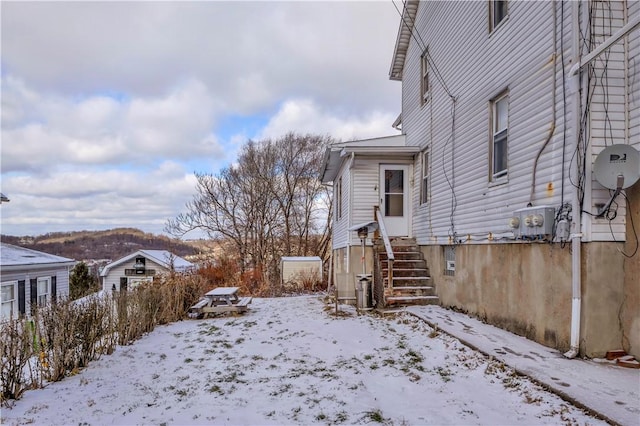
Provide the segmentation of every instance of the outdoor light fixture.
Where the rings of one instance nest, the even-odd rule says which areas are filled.
[[[368,227],[364,226],[366,227],[362,227],[357,230],[358,237],[362,240],[366,239],[368,235]]]

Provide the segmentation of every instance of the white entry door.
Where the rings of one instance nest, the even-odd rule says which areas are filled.
[[[389,236],[409,236],[409,219],[410,215],[409,194],[409,165],[380,165],[380,182],[379,186],[380,190],[380,210],[384,217],[384,223]]]

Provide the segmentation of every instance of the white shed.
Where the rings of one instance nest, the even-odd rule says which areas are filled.
[[[316,276],[318,281],[321,281],[323,277],[322,266],[322,260],[319,256],[305,257],[300,256],[298,257],[281,257],[281,278],[283,284],[290,282],[296,282],[298,279],[308,277],[310,278]]]

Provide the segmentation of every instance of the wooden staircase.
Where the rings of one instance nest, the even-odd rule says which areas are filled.
[[[395,259],[393,263],[392,282],[389,282],[389,264],[383,242],[377,240],[374,245],[375,266],[374,277],[378,307],[385,307],[409,305],[439,304],[439,298],[435,294],[431,281],[430,274],[422,253],[419,249],[414,238],[392,238],[391,245]]]

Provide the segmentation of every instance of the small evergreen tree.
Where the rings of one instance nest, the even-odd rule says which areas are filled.
[[[78,262],[71,272],[69,285],[70,289],[70,299],[76,299],[85,296],[96,289],[96,282],[95,277],[91,274],[87,265],[83,262]]]

